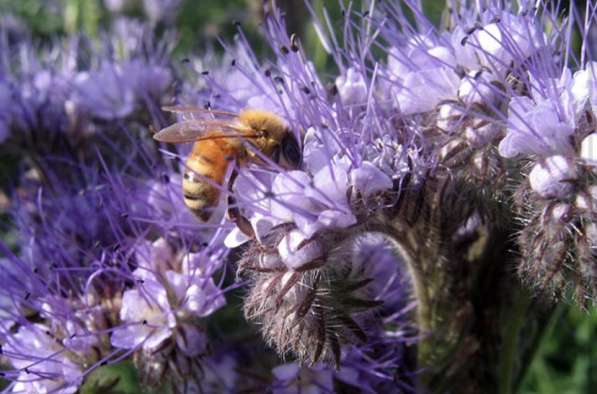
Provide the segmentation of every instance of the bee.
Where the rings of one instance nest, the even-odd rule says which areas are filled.
[[[186,161],[185,171],[183,177],[183,195],[186,206],[199,218],[204,221],[209,220],[214,209],[219,203],[223,184],[232,162],[239,167],[254,164],[266,166],[269,159],[285,170],[300,168],[302,157],[298,140],[280,117],[268,111],[253,109],[245,109],[238,113],[205,109],[189,106],[163,107],[165,111],[183,114],[183,120],[161,130],[154,135],[154,139],[161,142],[176,144],[194,142],[192,150]],[[234,204],[234,200],[229,196],[228,213],[232,220],[237,221],[243,219]],[[229,192],[238,172],[234,169],[228,179]],[[244,232],[250,232],[245,224],[245,230],[239,225]]]

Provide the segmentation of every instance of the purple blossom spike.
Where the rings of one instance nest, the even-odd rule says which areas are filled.
[[[42,392],[60,388],[74,393],[90,370],[143,349],[160,350],[159,357],[171,358],[178,371],[189,365],[189,360],[205,353],[207,345],[204,328],[195,319],[207,317],[225,304],[223,292],[212,277],[220,267],[225,253],[215,242],[212,249],[200,245],[211,236],[195,221],[181,222],[172,220],[179,214],[180,201],[170,196],[170,178],[175,179],[174,175],[153,163],[157,150],[149,153],[140,146],[128,150],[128,154],[145,161],[126,168],[107,167],[105,155],[97,159],[104,167],[101,171],[77,161],[67,166],[58,166],[50,159],[44,173],[46,179],[52,180],[51,187],[45,187],[39,178],[25,177],[21,182],[20,198],[13,205],[21,249],[20,258],[11,254],[2,264],[7,266],[0,278],[3,321],[0,332],[2,337],[11,338],[14,330],[22,331],[31,326],[29,319],[35,318],[57,345],[50,347],[45,343],[38,345],[50,349],[58,361],[68,366],[72,363],[78,374],[74,377],[57,375],[50,377],[41,369],[29,368],[26,382],[38,382],[35,390]],[[20,388],[25,363],[36,365],[33,354],[13,345],[21,364],[13,363],[7,375]],[[59,178],[68,168],[78,177],[72,183]],[[170,239],[159,238],[151,243],[152,234],[159,234]],[[178,374],[181,381],[189,378]],[[174,347],[165,349],[165,342]],[[52,367],[41,364],[45,370]]]

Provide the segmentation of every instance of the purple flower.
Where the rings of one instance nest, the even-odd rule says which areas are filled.
[[[491,83],[498,80],[491,72],[481,70],[482,71],[471,71],[463,77],[458,88],[458,96],[466,105],[475,104],[495,103],[499,101],[499,96],[495,86]]]
[[[386,310],[396,311],[405,307],[407,303],[409,290],[408,276],[404,272],[402,257],[398,255],[396,243],[389,237],[377,232],[368,232],[355,237],[349,246],[353,270],[373,279],[370,291],[376,299],[383,300]]]
[[[41,324],[22,325],[16,333],[6,338],[6,342],[3,346],[3,353],[13,367],[20,371],[12,388],[12,392],[39,393],[51,393],[68,394],[75,393],[83,378],[83,369],[68,358],[64,346],[60,341],[53,337],[48,327]]]
[[[125,73],[122,65],[104,62],[97,71],[92,71],[80,72],[75,79],[76,91],[75,101],[80,110],[100,119],[109,120],[125,117],[132,113],[135,107],[135,92],[130,80],[130,76]]]
[[[399,393],[403,391],[401,387],[393,381],[392,370],[398,366],[400,359],[396,357],[396,349],[377,349],[377,359],[364,350],[354,347],[346,347],[342,353],[342,366],[337,370],[319,363],[312,366],[302,366],[295,362],[279,365],[272,370],[273,380],[271,388],[274,393],[335,393],[338,389],[355,390],[369,394],[385,392]]]
[[[143,99],[154,98],[159,102],[166,91],[170,86],[172,82],[172,78],[171,71],[162,65],[149,63],[143,61],[139,59],[133,59],[123,64],[123,75],[126,75],[129,83],[138,100]]]
[[[391,188],[393,184],[390,178],[371,163],[366,162],[350,171],[350,165],[346,160],[337,159],[328,166],[323,166],[311,177],[306,172],[296,171],[280,174],[274,179],[272,191],[276,197],[272,205],[272,213],[274,217],[293,222],[306,239],[311,238],[316,232],[326,228],[343,228],[356,224],[356,218],[349,203],[347,191],[352,187],[366,197]]]
[[[313,261],[323,256],[323,249],[319,242],[315,240],[308,242],[308,238],[299,230],[292,230],[279,242],[277,250],[281,260],[286,267],[296,270],[305,264]]]
[[[75,391],[83,376],[89,369],[126,353],[122,349],[138,350],[145,346],[154,350],[168,338],[175,344],[179,357],[194,357],[204,353],[207,342],[204,329],[193,320],[208,315],[225,304],[222,291],[211,278],[220,266],[225,253],[214,238],[214,248],[201,247],[197,254],[187,252],[210,238],[214,231],[201,233],[202,228],[196,220],[185,222],[176,220],[184,214],[179,197],[170,194],[172,185],[164,180],[177,179],[155,163],[157,151],[145,152],[140,144],[123,148],[140,162],[121,167],[105,163],[112,158],[108,155],[96,159],[103,165],[100,171],[95,165],[88,167],[80,162],[48,161],[44,173],[52,187],[46,187],[38,178],[22,178],[19,198],[13,201],[14,217],[19,237],[20,259],[3,249],[7,256],[0,277],[0,301],[3,320],[0,326],[0,337],[11,337],[13,330],[26,330],[28,315],[37,312],[42,325],[60,347],[59,362],[65,357],[78,369],[78,379],[44,373],[51,367],[41,363],[43,370],[29,369],[28,381],[40,382],[32,392],[48,387]],[[19,360],[35,366],[37,361],[32,353],[21,349]],[[159,238],[153,244],[145,239],[157,235],[167,237],[172,243]],[[9,379],[17,381],[21,370],[7,372]],[[22,367],[13,363],[15,370]]]
[[[458,288],[465,297],[475,282],[456,282],[451,273],[460,271],[452,245],[482,237],[488,216],[508,215],[507,221],[521,219],[524,231],[540,234],[532,240],[540,244],[550,228],[531,228],[557,219],[557,236],[572,213],[583,237],[571,241],[587,266],[596,232],[591,222],[594,191],[586,182],[596,163],[589,145],[594,142],[595,64],[581,58],[582,68],[572,76],[564,25],[555,17],[545,22],[529,9],[484,2],[448,14],[447,29],[437,29],[413,6],[413,25],[397,2],[374,5],[366,15],[348,15],[341,39],[326,37],[319,22],[316,28],[341,75],[320,77],[296,36],[289,36],[278,9],[270,9],[263,27],[274,58],[259,62],[241,29],[221,61],[213,53],[171,69],[168,39],[152,44],[143,25],[118,21],[99,46],[68,40],[70,51],[36,51],[28,42],[0,85],[0,141],[42,141],[44,152],[24,162],[12,204],[18,257],[0,243],[5,259],[0,262],[0,334],[12,389],[28,392],[75,392],[89,371],[113,360],[133,359],[143,385],[170,384],[184,391],[230,392],[245,386],[243,358],[221,351],[229,337],[209,336],[227,314],[224,283],[230,283],[227,260],[240,259],[235,287],[248,284],[244,315],[259,322],[265,341],[281,354],[292,353],[301,362],[310,359],[315,365],[286,364],[273,368],[273,393],[355,391],[368,393],[401,391],[403,382],[396,374],[411,366],[403,345],[417,339],[411,319],[427,319],[410,312],[417,306],[432,319],[443,310],[421,304]],[[199,222],[184,205],[181,176],[188,147],[157,146],[145,125],[165,126],[168,122],[159,106],[172,103],[172,92],[179,92],[176,102],[232,112],[254,107],[276,113],[299,141],[303,164],[291,171],[280,167],[273,156],[259,162],[233,156],[227,174],[234,182],[221,184],[221,198],[209,223]],[[143,0],[153,25],[171,21],[180,0]],[[225,216],[226,208],[234,208],[251,226],[256,239],[249,237],[234,215]],[[541,249],[520,240],[518,248],[527,262]],[[502,189],[502,179],[520,183],[513,200]],[[421,295],[438,277],[450,284],[426,293],[428,300],[412,298]],[[268,371],[276,361],[264,350],[258,357]],[[488,227],[487,232],[509,240],[508,228]],[[226,326],[236,338],[246,338],[243,325]],[[453,324],[447,329],[474,335],[467,324]],[[239,353],[263,344],[246,342],[234,349]],[[506,213],[508,200],[523,204]],[[449,208],[453,202],[465,207],[463,213]],[[121,11],[126,3],[105,1]],[[384,49],[384,59],[377,59],[377,47]],[[316,363],[325,360],[338,368]]]
[[[437,45],[424,37],[412,38],[406,49],[390,51],[388,62],[389,75],[396,84],[392,91],[398,107],[402,114],[407,115],[429,111],[433,109],[440,101],[454,97],[461,80],[455,71],[456,59],[450,48]]]
[[[306,135],[303,164],[308,171],[292,171],[279,173],[273,177],[261,174],[258,176],[242,173],[235,185],[235,189],[244,191],[238,197],[240,205],[253,212],[249,219],[259,239],[275,225],[291,222],[295,224],[302,235],[298,238],[309,239],[317,232],[326,229],[333,229],[349,227],[357,222],[349,202],[349,190],[367,197],[392,188],[393,184],[389,176],[369,162],[365,161],[361,165],[351,169],[352,165],[346,157],[341,155],[340,145],[331,138],[327,139],[312,128]],[[248,240],[237,229],[229,234],[226,242],[227,246],[233,246]],[[280,247],[284,254],[293,253],[294,246],[283,246],[297,244],[302,241],[284,241]],[[297,262],[288,264],[296,266]]]
[[[241,171],[233,187],[237,200],[237,204],[243,208],[244,215],[249,221],[253,229],[258,240],[261,240],[274,226],[284,222],[290,221],[290,217],[283,212],[274,213],[273,208],[276,202],[269,196],[272,192],[272,183],[275,176],[270,173],[266,173],[246,171]],[[248,236],[235,227],[228,234],[224,242],[227,247],[233,248],[249,240]]]
[[[73,121],[68,112],[68,100],[71,93],[71,87],[70,82],[66,76],[52,70],[35,70],[33,75],[28,79],[22,80],[18,99],[20,105],[17,114],[13,119],[15,128],[31,133],[40,133],[45,130],[47,133],[70,132]]]
[[[348,68],[344,74],[336,78],[336,85],[341,99],[344,105],[350,106],[351,105],[362,105],[366,103],[368,89],[365,81],[362,75],[354,68]]]
[[[211,260],[204,254],[176,255],[165,239],[159,239],[151,244],[145,243],[137,247],[137,258],[139,266],[132,274],[137,280],[137,288],[126,290],[123,295],[120,317],[124,324],[113,332],[111,339],[113,346],[120,348],[135,348],[140,345],[149,352],[155,351],[165,340],[175,336],[177,328],[183,321],[198,317],[206,317],[224,305],[225,301],[221,290],[216,286],[211,277],[216,260]],[[204,348],[202,335],[193,331],[193,327],[187,326],[194,338],[188,337],[187,340],[198,339],[193,348],[186,347],[185,352],[191,354],[199,354]]]
[[[497,89],[489,82],[502,80],[508,68],[513,61],[524,61],[541,48],[545,47],[545,41],[536,24],[531,18],[521,15],[515,15],[505,10],[490,8],[484,12],[462,9],[458,19],[453,20],[453,31],[437,33],[432,29],[406,35],[390,24],[382,28],[382,33],[392,46],[388,50],[387,76],[390,84],[390,96],[396,103],[402,114],[408,115],[430,111],[443,101],[460,97],[466,103],[495,100]],[[395,5],[382,6],[391,15],[399,15]],[[397,17],[396,24],[411,32],[412,26],[403,26],[403,19]],[[384,83],[380,83],[380,89],[387,89]]]
[[[564,72],[560,79],[531,80],[531,97],[519,96],[514,97],[510,100],[508,112],[509,127],[507,136],[500,142],[499,147],[500,154],[505,157],[510,158],[520,154],[535,154],[541,156],[546,156],[556,154],[572,154],[572,147],[570,137],[575,130],[577,112],[571,91],[571,80],[569,72]]]
[[[348,174],[343,163],[332,168],[333,175],[326,166],[312,177],[308,173],[301,171],[293,171],[277,174],[273,180],[269,179],[259,181],[255,176],[243,175],[236,181],[235,189],[244,191],[238,200],[245,206],[253,212],[249,219],[258,237],[264,235],[274,226],[282,223],[293,222],[307,239],[320,229],[349,226],[355,223],[355,218],[348,204],[346,194],[348,186]],[[226,243],[230,247],[247,240],[237,229],[228,235]]]
[[[172,337],[173,331],[176,327],[176,318],[170,307],[166,290],[159,282],[151,279],[144,279],[141,289],[134,289],[128,290],[123,294],[122,305],[120,312],[120,319],[126,324],[114,331],[111,337],[111,342],[114,347],[127,349],[135,348],[141,345],[145,350],[152,352],[158,349],[163,341]]]
[[[272,385],[272,392],[275,394],[292,394],[307,393],[311,394],[324,393],[334,393],[333,376],[332,370],[322,365],[318,365],[311,367],[303,367],[298,365],[298,363],[290,363],[275,367],[272,372],[274,377],[274,381]]]
[[[272,208],[273,216],[291,218],[306,238],[310,238],[315,232],[325,228],[344,228],[356,223],[356,219],[348,204],[346,192],[348,188],[348,175],[346,163],[332,163],[333,168],[325,167],[311,177],[306,173],[298,171],[278,175],[274,181],[272,189],[279,199],[279,203]]]
[[[396,383],[392,374],[392,370],[401,364],[402,360],[398,356],[399,352],[396,348],[396,344],[388,344],[384,347],[380,347],[377,351],[376,357],[371,357],[367,351],[354,346],[344,350],[342,366],[339,370],[333,372],[335,379],[354,390],[358,389],[362,393],[373,394],[383,392],[399,393],[412,391],[404,381],[402,384]]]
[[[473,33],[469,45],[475,46],[481,64],[499,72],[504,72],[514,60],[523,60],[527,58],[540,48],[545,46],[545,39],[542,32],[542,26],[532,18],[524,15],[516,15],[496,8],[487,11],[480,17],[486,23]]]

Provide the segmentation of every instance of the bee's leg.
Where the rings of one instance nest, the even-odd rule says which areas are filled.
[[[230,220],[236,224],[240,231],[252,239],[256,239],[254,231],[251,224],[248,219],[241,214],[240,209],[237,205],[234,196],[232,188],[234,182],[238,176],[238,172],[236,170],[232,170],[228,184],[228,200],[227,198],[228,208],[227,213]]]

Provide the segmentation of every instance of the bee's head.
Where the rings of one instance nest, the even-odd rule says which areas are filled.
[[[239,117],[241,122],[247,126],[248,130],[260,133],[261,137],[252,142],[260,151],[282,167],[289,170],[299,168],[302,161],[302,156],[299,143],[293,132],[288,127],[283,120],[273,113],[267,111],[250,109],[242,111]]]

